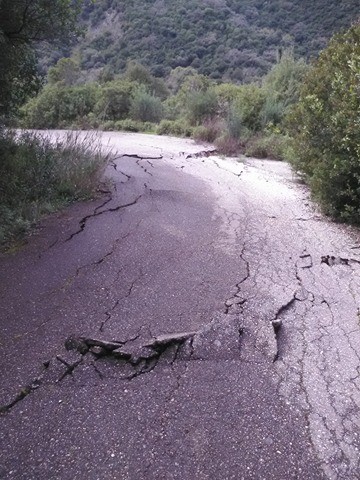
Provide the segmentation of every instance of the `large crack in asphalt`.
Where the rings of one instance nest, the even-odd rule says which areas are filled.
[[[110,164],[116,172],[126,177],[126,181],[128,181],[131,179],[131,175],[129,175],[123,171],[119,169],[119,167],[117,163],[116,164],[116,160],[118,160],[122,157],[118,157],[113,160],[112,160]],[[124,183],[123,181],[122,183]]]
[[[356,422],[347,406],[352,400],[353,410],[357,402],[352,397],[346,400],[337,398],[333,388],[344,388],[347,393],[346,382],[341,382],[341,367],[344,343],[346,338],[348,354],[358,358],[359,354],[350,338],[352,332],[347,331],[343,322],[339,321],[344,313],[339,308],[337,300],[327,296],[332,282],[337,282],[349,274],[354,280],[358,271],[358,259],[340,255],[321,255],[317,257],[304,250],[295,262],[295,277],[299,285],[290,299],[277,311],[273,319],[273,326],[277,344],[278,353],[276,360],[284,360],[279,364],[279,374],[281,389],[281,396],[289,396],[289,390],[284,379],[290,377],[294,383],[292,395],[302,406],[308,428],[310,443],[323,460],[322,468],[330,478],[351,478],[356,469],[355,461],[357,446],[345,439],[356,438],[350,433]],[[318,379],[317,387],[322,396],[321,405],[317,404],[317,400],[309,387],[309,372]],[[297,337],[294,347],[298,352],[298,360],[293,365],[293,359],[286,356],[281,357],[282,348],[291,345]],[[349,290],[355,305],[359,296]],[[309,318],[314,320],[309,329]],[[347,413],[345,417],[343,411],[346,404]],[[346,274],[347,267],[353,271]],[[355,382],[352,387],[359,388]],[[318,440],[322,434],[322,441]]]
[[[300,302],[309,301],[312,307],[314,306],[315,298],[314,294],[306,289],[303,284],[303,280],[300,271],[305,270],[311,271],[314,265],[312,256],[305,249],[299,256],[295,264],[295,277],[298,285],[292,296],[277,309],[274,315],[271,319],[271,323],[274,333],[276,345],[276,350],[273,361],[274,363],[281,358],[281,354],[283,347],[283,322],[288,314],[292,309],[296,309],[296,302]]]
[[[111,319],[114,311],[120,303],[121,301],[126,299],[130,297],[137,282],[142,278],[143,274],[141,268],[138,277],[130,283],[127,293],[120,298],[119,298],[113,303],[112,307],[106,310],[105,313],[105,319],[101,324],[99,328],[99,332],[103,332],[107,324]]]
[[[218,160],[214,159],[212,159],[213,162],[217,168],[233,175],[240,179],[241,175],[242,177],[243,171],[242,169],[240,172],[235,172],[232,170],[227,169],[220,165]]]
[[[134,158],[140,160],[159,160],[163,159],[163,155],[153,156],[147,156],[135,154],[122,154],[120,158]]]
[[[145,159],[141,158],[136,160],[136,163],[144,172],[145,173],[151,176],[153,176],[153,175],[145,166],[140,163],[142,161],[146,161],[150,167],[151,165],[152,169],[154,166],[150,161],[149,159]]]
[[[183,152],[180,152],[180,155],[186,155],[185,159],[202,158],[207,157],[218,154],[218,150],[216,149],[207,149],[209,150],[205,150],[194,153],[187,154]]]
[[[165,359],[171,367],[176,361],[184,361],[199,360],[209,358],[217,358],[220,351],[224,349],[226,342],[231,338],[232,346],[226,346],[228,355],[232,358],[239,358],[243,330],[238,317],[234,317],[227,316],[226,321],[222,318],[215,318],[200,330],[158,335],[145,339],[141,339],[141,330],[134,336],[125,340],[111,340],[95,337],[69,336],[65,342],[65,352],[55,356],[42,364],[41,372],[31,381],[11,400],[0,407],[0,414],[5,414],[30,394],[47,384],[61,384],[68,376],[72,377],[76,371],[84,365],[90,365],[102,380],[103,378],[100,367],[101,362],[110,360],[119,364],[123,369],[121,380],[130,381],[142,375],[152,372],[157,366],[161,358]]]
[[[244,242],[240,256],[241,260],[245,263],[246,272],[242,280],[238,282],[235,286],[233,290],[233,295],[227,299],[224,304],[224,314],[243,313],[243,307],[247,301],[247,298],[244,298],[242,291],[242,285],[249,279],[251,274],[250,269],[250,262],[244,258],[246,248],[246,244]]]
[[[103,192],[108,195],[107,196],[103,203],[95,208],[95,210],[90,214],[82,218],[79,222],[79,229],[66,238],[63,242],[64,244],[83,232],[89,219],[93,218],[100,215],[108,213],[116,212],[122,209],[130,207],[136,204],[143,195],[138,195],[134,200],[128,203],[105,209],[103,208],[114,199],[111,191],[107,190]],[[124,154],[110,161],[110,164],[117,172],[126,177],[126,181],[130,181],[131,176],[119,169],[116,160],[123,158],[133,158],[137,159],[136,164],[152,177],[152,173],[147,168],[140,164],[140,161],[146,161],[151,168],[155,167],[151,160],[159,160],[163,159],[163,155],[153,156],[142,156],[135,154]],[[146,183],[144,188],[147,188]]]
[[[117,247],[120,242],[124,240],[130,236],[132,232],[128,232],[128,233],[114,241],[111,249],[96,260],[90,263],[88,263],[77,268],[75,272],[71,277],[66,280],[61,288],[63,290],[68,287],[73,281],[76,278],[80,275],[83,270],[93,267],[96,267],[100,265],[104,262],[115,253]]]
[[[352,264],[360,264],[360,260],[351,258],[346,258],[338,256],[330,255],[323,255],[321,258],[321,263],[325,264],[331,267],[339,265],[344,265],[349,266]]]
[[[133,201],[126,204],[115,206],[117,207],[105,208],[113,199],[113,192],[108,189],[103,189],[99,188],[98,192],[106,196],[103,202],[95,208],[93,212],[83,217],[79,222],[79,228],[68,236],[62,243],[66,243],[72,240],[76,236],[82,233],[84,230],[88,221],[93,218],[103,214],[115,212],[134,205],[139,201],[142,195],[140,195]],[[115,162],[122,158],[132,158],[136,159],[136,164],[146,173],[151,176],[153,175],[145,166],[141,165],[140,161],[146,161],[151,168],[154,168],[154,164],[150,160],[160,160],[164,158],[163,155],[153,156],[147,156],[135,154],[124,154],[112,159],[109,164],[116,172],[122,175],[126,178],[125,182],[120,182],[123,183],[128,182],[131,178],[131,176],[119,168],[119,165]],[[46,251],[51,249],[60,242],[57,238],[47,249]],[[116,184],[114,184],[113,187],[116,193]],[[145,189],[148,189],[147,184],[144,184]],[[40,259],[44,252],[38,255]]]
[[[115,374],[122,373],[121,380],[130,381],[140,376],[147,374],[162,366],[165,360],[177,376],[174,388],[168,396],[169,400],[180,386],[181,377],[192,361],[206,359],[210,357],[218,360],[224,352],[246,363],[247,359],[239,356],[243,339],[249,332],[248,323],[244,329],[241,320],[246,302],[251,303],[252,288],[257,288],[256,269],[245,257],[245,243],[240,256],[246,267],[245,275],[233,288],[229,297],[224,302],[224,315],[220,321],[211,322],[199,330],[144,338],[138,334],[126,340],[107,339],[94,337],[69,337],[65,343],[66,352],[55,356],[43,364],[42,372],[27,385],[8,403],[0,407],[0,413],[5,414],[29,395],[50,382],[60,384],[68,379],[76,380],[76,373],[86,365],[92,368],[100,380],[105,379],[102,364],[118,365]],[[344,267],[355,269],[360,261],[350,257],[327,254],[314,256],[304,249],[295,262],[295,271],[291,273],[298,285],[294,290],[287,289],[287,298],[269,314],[269,309],[265,314],[270,323],[267,335],[273,333],[276,346],[273,362],[280,361],[289,330],[285,330],[301,309],[305,312],[302,318],[296,318],[301,347],[301,358],[299,362],[299,387],[305,398],[305,415],[309,432],[314,422],[310,415],[316,415],[327,430],[340,441],[344,441],[344,436],[347,429],[342,421],[343,435],[331,432],[331,421],[314,409],[306,378],[306,367],[304,359],[311,355],[307,333],[306,318],[313,309],[322,305],[328,309],[332,320],[331,324],[311,327],[320,331],[315,341],[320,342],[322,338],[332,334],[328,331],[336,324],[334,305],[327,299],[310,291],[316,282],[314,266],[328,272],[336,272],[337,267],[345,271]],[[105,213],[115,211],[134,205],[143,195],[139,195],[132,203],[105,210],[106,205],[112,200],[111,194],[94,212],[80,221],[80,230],[71,235],[66,241],[83,231],[89,218]],[[101,334],[122,299],[131,295],[137,280],[131,283],[125,296],[117,300],[105,312],[106,318],[100,328]],[[123,155],[137,159],[136,164],[151,176],[146,166],[140,164],[146,161],[150,168],[154,167],[151,160],[163,157],[138,157],[134,155]],[[225,211],[228,230],[240,238],[233,213]],[[98,260],[77,270],[76,275],[85,267],[100,264],[114,252],[116,241],[111,250]],[[359,358],[356,348],[350,343],[349,332],[340,327],[347,339],[350,347],[355,355]],[[325,386],[327,396],[331,400],[333,396],[327,378]],[[184,361],[184,368],[179,376],[175,362]],[[291,360],[284,355],[284,365],[291,368]],[[254,287],[243,284],[250,279],[255,283]],[[308,435],[314,450],[319,449]],[[354,385],[360,373],[351,379]],[[340,415],[331,401],[336,415]],[[346,453],[342,450],[344,456],[343,463],[345,463]],[[119,172],[130,179],[130,175]],[[231,348],[227,348],[230,338]],[[293,259],[289,268],[293,268]],[[313,276],[313,282],[307,282]]]
[[[69,242],[71,240],[76,236],[83,232],[89,219],[96,217],[103,214],[116,212],[134,205],[142,198],[142,194],[137,196],[134,200],[126,204],[123,204],[103,210],[99,211],[100,206],[96,208],[94,212],[82,218],[79,223],[79,229],[73,233],[66,239],[65,239],[63,243]]]
[[[277,350],[272,361],[282,360],[273,366],[279,377],[279,396],[284,397],[300,407],[306,421],[309,440],[313,450],[318,454],[325,472],[330,474],[329,478],[350,478],[358,469],[355,465],[358,435],[353,430],[358,424],[358,416],[348,406],[351,399],[353,410],[356,405],[356,393],[347,401],[341,399],[341,387],[348,395],[345,372],[339,367],[347,361],[341,356],[346,353],[348,357],[360,357],[356,347],[356,338],[351,338],[353,332],[346,328],[346,317],[352,312],[340,308],[338,298],[330,298],[331,288],[328,281],[329,276],[339,283],[339,291],[343,296],[344,278],[352,274],[353,284],[349,289],[353,302],[358,304],[358,265],[360,261],[352,254],[333,254],[332,250],[336,248],[332,242],[321,250],[318,246],[324,243],[319,235],[319,245],[308,244],[310,252],[305,249],[290,257],[290,263],[284,258],[285,263],[279,270],[279,277],[284,271],[288,278],[272,290],[271,286],[269,297],[261,302],[261,282],[263,273],[256,268],[256,249],[252,254],[251,270],[241,283],[236,285],[230,296],[224,303],[224,313],[228,315],[237,311],[240,315],[250,313],[252,305],[265,305],[260,320],[266,319],[270,320],[269,331],[265,332],[266,338],[270,339],[269,332],[273,332]],[[253,350],[256,345],[251,339],[253,326],[245,319],[244,337],[250,337],[249,345]],[[350,377],[354,389],[359,390],[359,369]],[[231,216],[225,213],[228,230],[236,234],[235,224],[231,223]],[[265,280],[265,285],[270,285],[269,281],[276,283],[276,261],[273,266],[269,263],[275,273]],[[296,218],[297,222],[314,221],[324,221],[321,217],[312,216],[311,218]],[[321,406],[314,396],[314,391],[321,392]],[[244,349],[245,356],[242,361],[247,362],[246,355],[251,351]],[[333,450],[334,454],[324,453],[325,449]],[[269,244],[271,239],[264,238],[264,243]],[[359,249],[359,245],[349,248],[353,250]],[[258,319],[254,314],[254,325]],[[323,426],[319,427],[316,422],[321,422]],[[278,307],[279,296],[282,302]],[[337,468],[341,465],[342,472]],[[319,345],[319,351],[314,347]],[[341,381],[342,373],[345,379]],[[348,345],[344,348],[346,340]]]
[[[274,333],[276,345],[276,351],[274,355],[273,362],[275,362],[279,359],[281,351],[281,338],[282,316],[286,314],[290,310],[294,304],[298,299],[294,291],[293,297],[279,308],[276,312],[274,317],[271,321]]]

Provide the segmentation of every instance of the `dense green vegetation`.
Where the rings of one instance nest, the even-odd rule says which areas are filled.
[[[80,13],[81,0],[0,0],[0,245],[10,241],[23,233],[42,213],[50,211],[73,200],[88,197],[94,190],[100,172],[105,160],[101,152],[92,141],[80,142],[78,137],[68,137],[64,142],[50,143],[49,141],[27,133],[16,135],[4,127],[27,97],[39,88],[40,84],[37,72],[34,45],[38,42],[52,41],[57,40],[63,42],[76,32],[76,12]],[[48,79],[51,85],[62,81],[75,82],[76,78],[69,73],[76,73],[76,69],[70,60],[64,60]],[[55,75],[61,72],[62,78]]]
[[[59,127],[98,128],[109,130],[149,131],[165,134],[192,136],[198,139],[217,143],[220,151],[230,154],[245,150],[254,155],[275,158],[283,158],[286,141],[281,129],[281,123],[288,110],[298,99],[299,86],[308,67],[302,60],[296,61],[290,52],[285,52],[281,59],[259,83],[239,85],[218,82],[198,73],[191,67],[178,67],[173,70],[165,83],[140,65],[130,61],[124,74],[105,80],[83,84],[78,82],[79,67],[72,59],[64,59],[49,70],[48,83],[39,96],[29,101],[21,110],[23,126],[33,128],[55,128]]]
[[[39,87],[36,58],[33,47],[35,42],[51,42],[60,40],[63,44],[79,31],[76,26],[76,11],[80,12],[81,0],[53,0],[49,2],[45,0],[0,0],[0,116],[9,116],[12,110],[22,103],[26,97]]]
[[[33,133],[23,133],[14,138],[16,134],[3,130],[0,133],[0,190],[1,194],[0,213],[0,246],[24,234],[34,222],[38,220],[42,214],[51,212],[73,201],[88,198],[92,195],[100,173],[107,159],[102,153],[95,135],[91,135],[83,138],[75,134],[69,134],[64,138],[52,143],[47,139]]]
[[[77,50],[80,54],[82,70],[96,70],[106,67],[116,73],[124,72],[128,60],[136,60],[148,68],[154,75],[164,77],[177,67],[193,67],[201,74],[224,81],[247,82],[262,77],[276,61],[283,50],[293,46],[296,58],[316,56],[325,46],[331,35],[343,28],[348,28],[359,13],[358,1],[340,0],[247,0],[179,0],[175,1],[161,0],[98,0],[87,4],[83,11],[83,19],[89,29],[85,39],[80,41]]]
[[[356,223],[360,223],[360,23],[344,34],[335,36],[306,77],[301,92],[300,100],[288,118],[289,132],[294,139],[293,163],[304,172],[315,196],[322,204],[326,212],[337,218]]]

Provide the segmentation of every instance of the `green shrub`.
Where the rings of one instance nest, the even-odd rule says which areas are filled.
[[[243,123],[243,118],[241,113],[238,109],[233,106],[231,106],[228,113],[226,121],[226,125],[227,131],[229,136],[235,139],[240,139],[246,129]]]
[[[222,131],[222,125],[218,120],[214,119],[208,119],[204,124],[199,126],[195,128],[193,132],[193,136],[196,140],[201,141],[212,143],[221,135]]]
[[[22,124],[28,128],[57,128],[61,125],[66,126],[75,123],[93,112],[97,100],[98,90],[98,86],[91,84],[86,84],[72,87],[66,87],[58,85],[49,85],[44,88],[38,97],[29,101],[21,110]]]
[[[265,127],[270,124],[273,125],[279,125],[282,121],[286,112],[286,108],[284,103],[280,100],[275,98],[275,95],[271,95],[269,94],[266,99],[261,113],[262,121],[263,126]]]
[[[166,86],[164,82],[161,78],[154,77],[149,70],[139,63],[135,61],[131,60],[127,64],[125,75],[125,79],[129,81],[132,85],[140,85],[144,87],[144,89],[152,95],[159,98],[163,100],[167,98],[169,94],[169,91]]]
[[[175,122],[176,121],[163,119],[159,124],[157,127],[156,132],[159,135],[174,135],[174,124]],[[181,136],[181,132],[177,135]]]
[[[85,130],[98,129],[100,125],[100,121],[99,120],[93,112],[90,112],[89,114],[83,117],[77,121],[77,128],[81,130]]]
[[[254,137],[247,142],[245,152],[247,156],[258,158],[266,158],[276,160],[285,160],[289,146],[291,142],[290,138],[287,136],[279,134],[271,134],[269,135],[261,135]]]
[[[241,125],[248,130],[252,132],[256,132],[261,130],[263,126],[262,117],[262,110],[264,106],[266,97],[263,89],[253,84],[249,85],[242,85],[239,89],[235,100],[231,108],[232,115],[237,117]]]
[[[145,132],[146,133],[150,133],[154,134],[156,133],[157,125],[152,122],[142,122],[141,125],[141,131]]]
[[[101,130],[108,131],[113,131],[117,130],[116,124],[117,122],[110,120],[100,124]]]
[[[103,120],[120,120],[126,118],[129,114],[131,103],[131,97],[135,86],[128,82],[114,81],[113,82],[109,82],[102,86],[99,91],[98,98],[95,108],[95,113],[97,117]]]
[[[31,221],[27,220],[21,211],[13,209],[5,205],[0,204],[0,247],[7,243],[11,240],[16,238],[20,238],[24,236],[31,226]]]
[[[360,159],[359,122],[360,100],[359,89],[360,67],[360,27],[358,23],[345,33],[334,37],[330,42],[306,77],[302,88],[299,102],[288,117],[288,130],[294,139],[293,161],[297,169],[304,172],[315,196],[323,206],[325,211],[337,218],[360,224]]]
[[[53,85],[58,83],[59,85],[60,83],[64,86],[71,86],[75,85],[79,80],[81,72],[79,65],[74,59],[70,58],[61,58],[56,65],[49,68],[47,78],[48,76],[48,83]]]
[[[213,87],[212,89],[215,93],[217,97],[219,107],[219,111],[221,115],[226,116],[229,111],[230,107],[234,102],[238,94],[241,90],[241,86],[229,83],[222,83]]]
[[[303,60],[295,60],[292,50],[284,53],[280,60],[270,71],[264,78],[262,83],[266,96],[266,100],[264,105],[262,114],[263,120],[264,127],[269,123],[276,125],[280,123],[291,105],[295,104],[299,99],[301,85],[305,75],[309,68]]]
[[[182,137],[189,137],[193,134],[193,129],[184,119],[172,120],[165,120],[165,119],[161,121],[156,130],[157,135],[172,135]]]
[[[163,118],[164,112],[162,103],[160,99],[151,95],[144,90],[139,90],[135,92],[133,97],[131,101],[130,111],[130,115],[133,120],[144,122],[149,122],[158,123]]]
[[[212,117],[217,113],[218,105],[217,97],[215,93],[210,90],[205,91],[201,91],[190,94],[187,100],[187,116],[191,125],[198,125],[208,119]]]
[[[235,156],[244,151],[244,144],[238,139],[236,139],[228,135],[224,135],[215,140],[215,144],[219,153],[228,156]]]
[[[133,132],[137,132],[141,131],[141,122],[138,122],[130,119],[126,119],[124,120],[117,121],[116,120],[115,125],[116,130],[123,131]]]
[[[101,152],[101,145],[93,135],[80,136],[79,134],[69,134],[63,139],[52,143],[48,140],[32,133],[25,132],[18,135],[8,131],[0,130],[0,199],[0,242],[4,243],[27,230],[32,223],[37,220],[42,213],[48,212],[71,201],[88,198],[92,195],[97,184],[99,176],[107,159]]]

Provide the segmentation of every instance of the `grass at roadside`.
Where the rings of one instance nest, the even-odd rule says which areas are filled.
[[[100,143],[96,134],[80,135],[75,132],[70,132],[64,137],[53,142],[33,132],[16,133],[2,128],[0,132],[0,245],[3,246],[23,236],[36,221],[44,214],[52,212],[74,201],[87,199],[93,196],[99,181],[100,176],[108,159],[108,155],[102,152]]]

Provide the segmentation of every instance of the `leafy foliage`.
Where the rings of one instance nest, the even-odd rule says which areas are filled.
[[[83,0],[0,0],[0,199],[0,245],[24,233],[41,214],[56,208],[69,201],[87,197],[93,192],[105,159],[101,152],[93,143],[68,137],[66,142],[53,144],[46,140],[27,133],[16,134],[5,130],[4,125],[24,101],[40,86],[34,45],[41,42],[69,39],[78,32],[76,14],[81,6]],[[50,83],[39,97],[30,101],[24,108],[24,113],[32,122],[45,127],[59,126],[61,118],[72,119],[82,117],[93,110],[96,96],[94,86],[85,85],[75,86],[80,71],[72,60],[64,59],[49,72]]]
[[[97,69],[110,65],[116,73],[123,72],[129,60],[135,60],[149,68],[154,75],[164,77],[178,67],[195,69],[200,73],[215,79],[229,80],[237,82],[247,82],[262,77],[276,62],[280,51],[293,46],[296,55],[308,58],[317,54],[326,44],[331,35],[342,28],[348,28],[359,12],[357,1],[339,0],[273,0],[266,2],[257,0],[179,0],[170,2],[165,0],[98,0],[87,4],[83,11],[84,23],[91,28],[85,40],[80,43],[82,66],[85,70]]]
[[[6,116],[19,105],[23,102],[25,98],[39,86],[36,64],[36,59],[33,48],[33,42],[63,40],[78,31],[76,24],[76,11],[82,4],[82,0],[54,0],[50,2],[46,0],[1,0],[0,5],[0,115]]]
[[[78,122],[96,109],[98,94],[98,87],[94,84],[86,84],[71,87],[67,87],[59,85],[47,85],[38,97],[32,99],[22,107],[21,112],[23,119],[23,126],[33,128],[55,128],[69,126]]]
[[[360,222],[360,60],[360,24],[353,26],[347,33],[333,37],[327,49],[323,51],[304,81],[299,103],[293,110],[288,119],[289,131],[294,138],[293,163],[306,174],[314,194],[323,205],[326,212],[339,218],[358,223]]]
[[[277,125],[282,121],[289,107],[298,102],[300,88],[308,67],[303,60],[296,60],[291,52],[287,51],[280,60],[270,71],[264,78],[262,83],[266,98],[262,113],[264,125],[270,124]]]
[[[217,98],[214,92],[210,90],[194,92],[188,96],[186,104],[187,109],[187,113],[188,119],[191,125],[198,125],[203,122],[207,121],[216,114],[218,107]]]
[[[265,101],[265,94],[261,87],[252,84],[250,85],[244,85],[240,87],[232,107],[232,121],[234,122],[235,117],[237,116],[241,124],[247,129],[253,132],[259,131],[262,127],[261,114]]]
[[[172,94],[162,101],[160,94],[162,90],[153,89],[157,82],[147,69],[135,62],[129,63],[126,72],[112,80],[73,86],[66,86],[62,79],[54,84],[50,81],[39,96],[26,104],[22,109],[24,126],[37,128],[56,127],[100,128],[104,130],[153,131],[157,122],[156,131],[160,134],[191,136],[201,141],[216,142],[220,150],[227,154],[248,150],[254,155],[282,158],[287,137],[282,135],[279,127],[288,107],[297,100],[299,86],[307,67],[303,61],[297,61],[288,53],[277,63],[263,80],[262,84],[237,85],[229,83],[218,83],[190,68],[177,67],[170,75],[168,81]],[[157,90],[159,96],[154,96]]]
[[[148,92],[157,97],[164,99],[168,96],[169,92],[163,80],[155,77],[151,74],[149,70],[139,63],[134,61],[128,62],[124,77],[124,78],[130,82],[135,82],[144,87]]]
[[[137,120],[143,122],[159,122],[163,117],[163,107],[161,102],[159,98],[153,96],[145,91],[146,90],[139,89],[134,95],[131,101],[130,110],[130,116],[133,120]]]
[[[156,133],[159,135],[170,135],[184,137],[190,137],[193,131],[192,127],[188,124],[186,120],[182,119],[173,120],[165,119],[160,122],[157,128]]]
[[[48,72],[48,84],[54,84],[58,83],[64,86],[72,86],[76,84],[79,80],[80,76],[80,70],[79,66],[73,59],[69,58],[61,58],[56,65],[50,68]]]
[[[149,71],[139,64],[132,63],[123,76],[106,82],[102,76],[102,82],[78,83],[78,64],[72,59],[61,59],[56,66],[51,68],[48,75],[48,83],[36,98],[32,99],[21,108],[22,126],[29,128],[50,128],[76,126],[81,128],[98,127],[101,123],[104,129],[109,129],[115,122],[130,118],[142,122],[158,122],[164,117],[164,109],[161,99],[165,98],[169,93],[163,81],[152,76]]]
[[[103,84],[102,88],[99,89],[98,98],[95,107],[95,113],[98,118],[102,120],[118,120],[127,118],[129,115],[131,104],[131,100],[135,87],[131,82],[117,80],[117,81],[108,82]]]
[[[246,146],[245,153],[247,156],[259,158],[264,158],[276,160],[283,160],[287,153],[289,147],[290,141],[289,137],[278,133],[267,133],[251,138]]]

